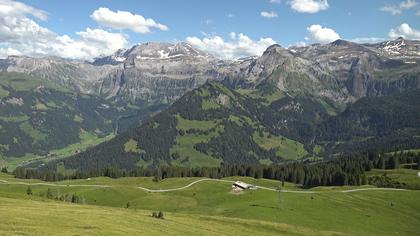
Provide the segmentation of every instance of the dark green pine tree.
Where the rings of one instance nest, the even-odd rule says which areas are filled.
[[[28,186],[26,191],[27,195],[32,195],[32,193],[33,195],[32,190],[30,186]]]
[[[418,156],[417,159],[417,169],[419,169],[420,171],[420,156]]]
[[[389,168],[392,169],[398,169],[399,167],[399,159],[397,155],[393,155],[395,156],[390,157],[389,162]]]
[[[365,174],[362,175],[362,179],[361,183],[362,185],[366,185],[368,181],[367,182],[367,178]]]
[[[52,199],[53,197],[53,196],[52,192],[50,188],[48,188],[47,193],[47,197],[48,199]]]
[[[378,168],[381,169],[385,169],[386,165],[385,166],[385,161],[383,157],[384,156],[381,156],[378,161]]]

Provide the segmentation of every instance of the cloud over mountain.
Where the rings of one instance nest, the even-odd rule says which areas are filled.
[[[161,24],[150,18],[146,18],[141,15],[136,14],[126,11],[113,11],[108,8],[100,7],[92,13],[90,17],[95,21],[101,25],[116,29],[122,30],[123,29],[127,29],[137,33],[150,33],[152,28],[154,28],[165,31],[169,28],[165,25]]]
[[[390,38],[395,38],[402,37],[406,39],[413,39],[420,40],[420,30],[415,29],[410,26],[409,24],[405,23],[404,23],[399,26],[390,30],[389,34],[388,34]]]
[[[76,32],[77,38],[73,38],[67,34],[60,35],[45,27],[39,25],[35,20],[47,20],[48,15],[45,11],[37,9],[23,3],[6,0],[0,0],[0,57],[6,57],[10,55],[47,56],[47,55],[78,59],[89,59],[104,54],[109,54],[120,48],[128,45],[127,36],[120,33],[114,33],[106,31],[102,29],[95,29],[87,28],[83,31]]]
[[[246,35],[242,33],[236,34],[238,33],[230,32],[230,39],[226,41],[220,36],[216,36],[206,37],[201,39],[197,37],[187,37],[186,42],[204,51],[211,53],[216,56],[220,58],[227,59],[235,59],[243,57],[251,56],[260,55],[265,51],[267,47],[276,43],[272,38],[261,38],[258,40],[253,40]]]
[[[316,41],[320,43],[329,43],[341,38],[339,34],[337,33],[332,29],[325,27],[320,26],[322,25],[317,24],[316,25],[312,25],[307,28],[307,30],[309,34],[309,39]]]

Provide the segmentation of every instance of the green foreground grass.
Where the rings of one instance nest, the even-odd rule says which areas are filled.
[[[420,191],[390,191],[382,190],[345,193],[339,191],[345,189],[353,189],[353,187],[319,187],[311,190],[317,192],[312,194],[290,193],[281,193],[265,190],[246,191],[240,194],[230,193],[230,183],[222,182],[201,182],[187,189],[173,192],[150,193],[135,187],[139,186],[155,189],[162,189],[182,187],[199,178],[176,178],[166,179],[158,183],[153,182],[149,177],[112,179],[101,177],[88,180],[74,180],[60,182],[61,187],[32,185],[33,196],[26,195],[27,185],[0,183],[0,217],[7,220],[0,222],[0,234],[37,234],[60,232],[67,234],[136,234],[143,233],[147,235],[162,234],[184,235],[188,233],[195,235],[357,235],[416,235],[419,230],[420,220]],[[45,194],[49,187],[55,196],[58,190],[61,194],[77,194],[85,199],[87,205],[60,203],[53,201],[46,201]],[[240,180],[262,186],[273,188],[279,185],[278,181],[237,177],[231,177],[226,180]],[[166,213],[168,219],[162,220],[155,219],[148,216],[151,212],[160,210]],[[9,175],[1,174],[0,180],[17,181],[28,183],[39,183],[39,180],[18,180]],[[298,186],[286,183],[285,190],[301,190]],[[72,185],[107,185],[107,187],[95,186],[69,186]],[[129,201],[131,209],[123,209]],[[362,186],[369,188],[373,186]]]
[[[226,218],[222,217],[200,216],[191,217],[191,215],[166,213],[165,219],[157,219],[150,217],[150,212],[141,210],[69,204],[64,203],[35,201],[5,198],[0,198],[0,235],[234,235],[239,232],[243,235],[266,235],[275,234],[283,232],[288,234],[301,235],[315,233],[309,229],[299,228],[284,224],[279,224],[261,221]]]

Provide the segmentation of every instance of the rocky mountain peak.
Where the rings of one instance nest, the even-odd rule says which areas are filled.
[[[331,46],[347,46],[358,45],[356,44],[345,40],[339,39],[338,39],[331,43]]]
[[[205,61],[214,60],[215,58],[211,55],[195,48],[189,44],[184,42],[176,43],[176,44],[161,42],[148,42],[144,43],[135,45],[129,49],[120,49],[113,54],[108,56],[96,58],[92,64],[97,65],[101,65],[108,64],[115,65],[125,63],[133,63],[134,60],[147,61],[183,61],[187,60],[196,61]]]
[[[213,57],[209,54],[194,48],[188,44],[183,42],[175,44],[168,43],[154,42],[150,42],[141,44],[134,46],[123,55],[127,58],[130,57],[135,57],[135,59],[144,60],[180,60],[190,59],[194,60],[201,59],[210,59]]]
[[[289,50],[288,50],[284,48],[278,44],[274,44],[270,46],[264,51],[263,56],[266,55],[283,54],[288,54],[290,53]]]
[[[409,40],[402,38],[404,37],[400,37],[393,40],[383,42],[369,45],[364,45],[375,51],[379,54],[389,58],[396,59],[411,60],[408,62],[413,62],[412,59],[420,60],[420,41],[416,40]]]
[[[263,54],[260,59],[264,60],[277,61],[277,64],[279,60],[282,61],[289,59],[294,57],[294,56],[291,52],[291,51],[284,48],[277,44],[274,44],[267,48],[265,52]]]

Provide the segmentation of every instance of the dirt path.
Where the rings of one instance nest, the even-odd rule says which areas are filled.
[[[30,183],[18,181],[14,181],[0,180],[0,184],[4,184],[8,185],[12,184],[16,185],[37,186],[66,187],[88,187],[109,188],[116,187],[118,186],[107,185],[71,184],[58,184],[41,182],[39,183]],[[199,179],[188,184],[182,187],[167,189],[151,189],[144,187],[138,186],[134,188],[149,192],[170,192],[183,190],[192,187],[192,186],[201,182],[210,181],[230,183],[234,183],[234,181],[217,179]],[[333,191],[329,192],[336,192],[347,193],[363,191],[411,191],[406,189],[386,188],[362,188],[358,189],[343,190]],[[323,191],[311,191],[301,190],[303,191],[295,190],[281,190],[281,192],[286,193],[311,194],[323,193]],[[260,186],[254,186],[258,189],[266,190],[271,191],[278,191],[277,189]]]
[[[222,182],[233,183],[234,181],[225,180],[215,179],[202,179],[194,181],[187,185],[182,187],[170,189],[159,189],[161,190],[150,189],[143,187],[136,187],[139,189],[149,192],[169,192],[183,190],[188,188],[198,183],[206,181],[211,181]]]
[[[344,190],[343,190],[339,192],[348,193],[352,192],[367,191],[377,191],[379,190],[384,191],[382,190],[387,191],[410,191],[406,189],[389,188],[362,188],[358,189]]]

